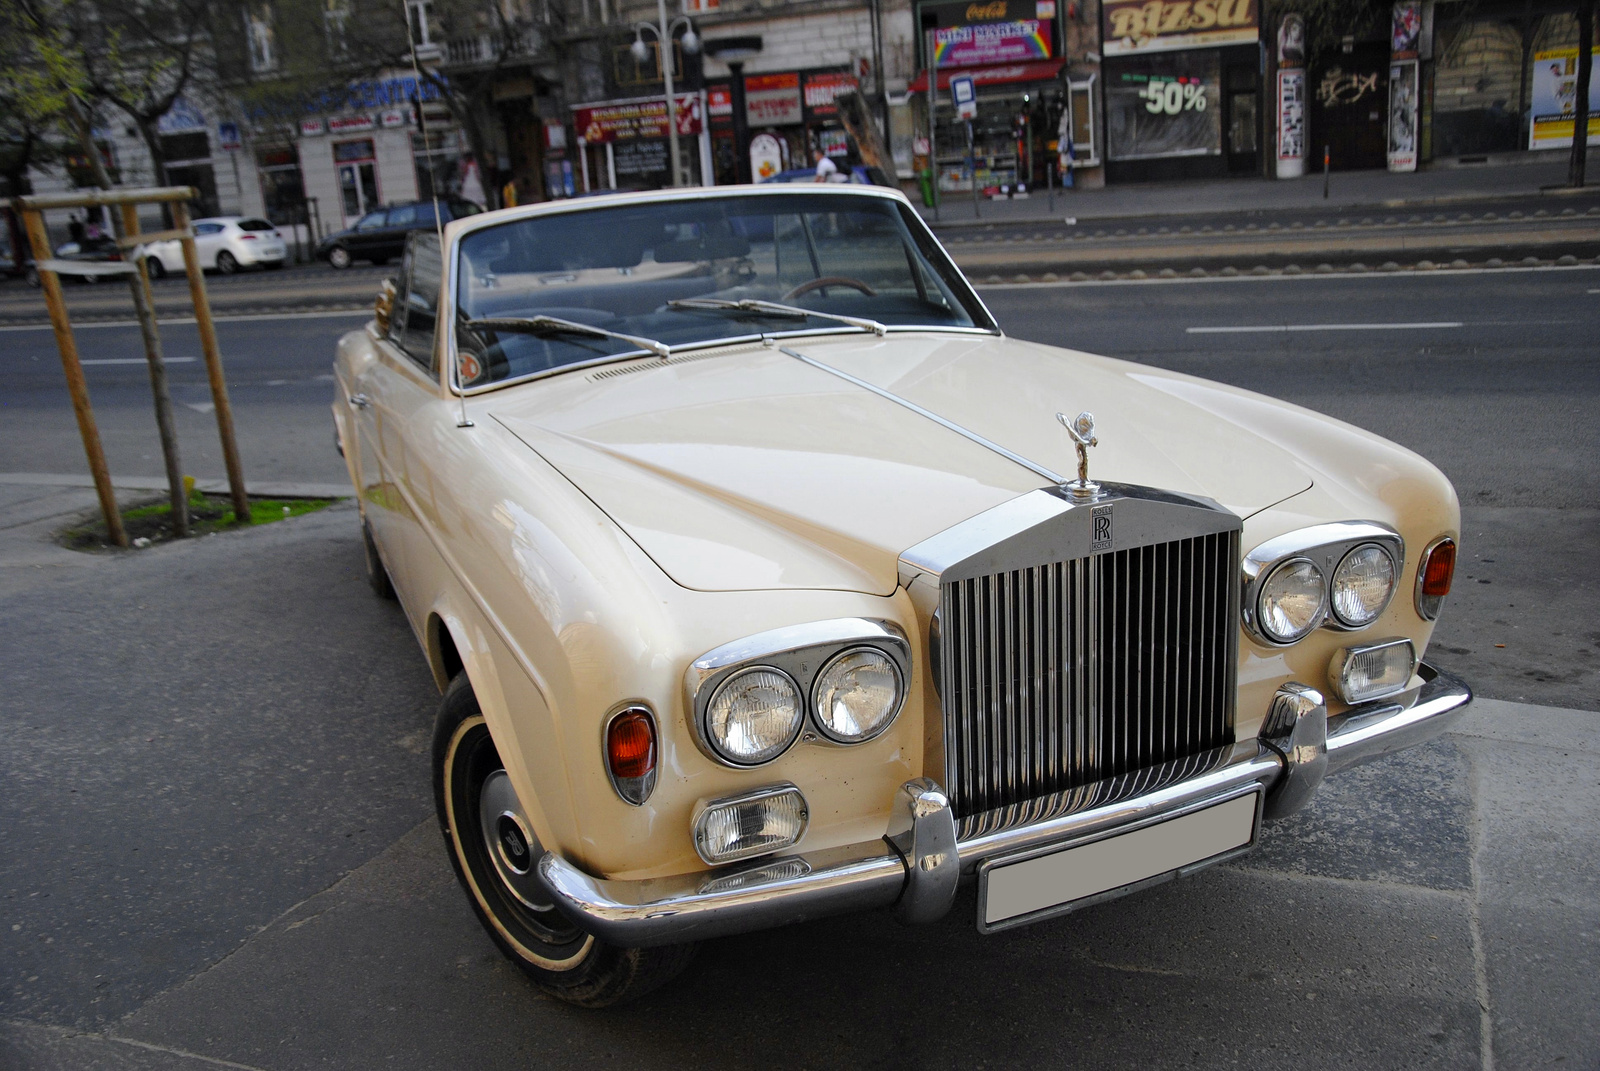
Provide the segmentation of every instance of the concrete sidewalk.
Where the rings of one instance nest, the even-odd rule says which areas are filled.
[[[924,218],[938,228],[1072,218],[1079,220],[1229,213],[1250,211],[1365,206],[1394,208],[1428,206],[1498,198],[1561,194],[1557,187],[1566,181],[1567,163],[1564,154],[1558,159],[1543,157],[1529,163],[1433,168],[1405,175],[1383,171],[1333,172],[1328,199],[1323,198],[1323,175],[1315,174],[1292,180],[1239,177],[1213,180],[1115,185],[1096,190],[1056,190],[1053,201],[1045,189],[1036,189],[1025,199],[980,202],[976,219],[970,194],[944,194],[936,221],[933,209],[917,205]]]

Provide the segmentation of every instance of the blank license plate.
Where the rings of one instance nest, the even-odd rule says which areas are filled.
[[[997,929],[1067,910],[1078,901],[1173,873],[1252,844],[1255,837],[1259,794],[1254,792],[1227,801],[1131,831],[1059,850],[1011,861],[1003,858],[987,862],[980,868],[980,930]]]

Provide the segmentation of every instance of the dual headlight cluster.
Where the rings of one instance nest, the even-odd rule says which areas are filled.
[[[1246,620],[1259,637],[1270,643],[1282,645],[1298,641],[1321,625],[1355,630],[1372,624],[1385,611],[1396,589],[1404,559],[1404,546],[1396,532],[1368,522],[1320,526],[1274,540],[1252,551],[1246,560],[1247,583]]]
[[[723,763],[744,767],[762,765],[778,758],[809,730],[819,739],[838,745],[860,744],[879,736],[891,725],[905,701],[909,668],[909,647],[899,630],[878,621],[827,622],[749,639],[707,656],[691,668],[691,686],[701,747]]]

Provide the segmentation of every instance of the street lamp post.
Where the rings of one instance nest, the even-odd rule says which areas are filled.
[[[680,25],[684,28],[682,41],[685,51],[692,54],[698,51],[699,43],[692,21],[684,14],[668,21],[665,0],[657,0],[658,22],[655,26],[647,22],[636,23],[633,28],[636,36],[630,51],[636,60],[642,62],[648,57],[648,50],[641,35],[647,30],[657,36],[666,102],[669,149],[669,167],[672,185],[679,188],[682,184],[678,163],[679,157],[679,142],[676,124],[676,106],[673,81],[672,35]]]

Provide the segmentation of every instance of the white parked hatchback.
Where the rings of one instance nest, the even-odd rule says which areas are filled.
[[[251,265],[274,270],[283,266],[287,252],[286,244],[274,224],[259,217],[230,216],[198,219],[193,222],[196,250],[202,269],[213,269],[223,274],[231,274]],[[151,243],[145,247],[146,263],[152,278],[160,278],[168,272],[182,272],[184,268],[181,246],[177,240]]]

